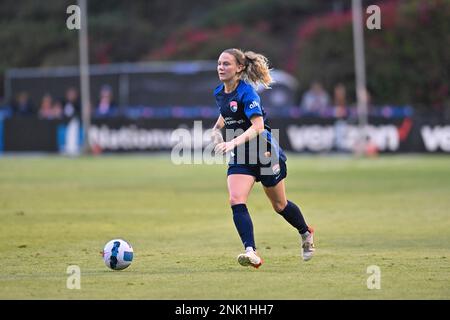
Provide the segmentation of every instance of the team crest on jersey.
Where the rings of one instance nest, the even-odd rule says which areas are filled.
[[[232,112],[236,112],[238,108],[238,104],[237,101],[231,101],[229,105]]]

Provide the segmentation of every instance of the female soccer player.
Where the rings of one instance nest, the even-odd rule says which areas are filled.
[[[257,268],[264,262],[256,252],[252,221],[246,205],[247,199],[255,182],[261,181],[267,196],[270,200],[274,209],[278,213],[300,233],[301,237],[302,256],[305,261],[311,259],[315,250],[313,240],[314,230],[306,224],[305,220],[298,206],[286,198],[284,180],[287,175],[286,160],[285,154],[271,134],[271,130],[267,123],[265,111],[260,104],[260,98],[255,89],[260,83],[268,89],[272,82],[267,57],[250,51],[244,52],[238,49],[231,48],[224,51],[219,55],[217,70],[219,78],[222,83],[214,91],[216,102],[220,110],[220,115],[212,131],[212,137],[216,143],[215,151],[219,153],[231,152],[227,175],[227,182],[234,223],[245,248],[245,253],[238,255],[238,262],[243,266],[251,266]],[[234,138],[224,143],[220,131],[224,126],[228,137],[231,130]]]

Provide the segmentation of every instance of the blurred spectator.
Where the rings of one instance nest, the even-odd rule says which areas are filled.
[[[368,88],[367,89],[366,87],[365,92],[363,99],[365,99],[367,106],[368,114],[371,114],[375,108],[375,105],[373,105],[372,96],[372,95]]]
[[[62,118],[64,114],[63,113],[63,104],[62,100],[58,99],[55,99],[52,104],[52,108],[53,116],[55,119],[60,119]]]
[[[336,119],[334,126],[335,140],[335,144],[337,151],[348,151],[348,147],[346,147],[345,142],[345,137],[347,129],[347,125],[346,120],[348,113],[347,109],[346,90],[345,86],[341,82],[335,86],[334,91],[334,116]]]
[[[57,101],[53,101],[53,99],[51,95],[47,93],[42,98],[40,107],[39,112],[39,118],[44,119],[57,119],[61,118],[62,114],[62,103]]]
[[[12,102],[12,111],[13,115],[18,116],[31,116],[35,115],[35,110],[34,106],[29,97],[29,96],[28,92],[23,91],[17,94],[16,99]]]
[[[42,97],[39,111],[39,117],[42,118],[48,118],[52,116],[52,98],[50,94],[46,94]]]
[[[347,106],[346,88],[345,87],[342,83],[340,83],[335,86],[334,91],[334,116],[339,119],[346,118],[348,113]]]
[[[66,90],[65,97],[62,103],[63,105],[63,113],[66,118],[80,117],[81,111],[81,107],[80,103],[78,90],[74,87],[70,87]]]
[[[301,105],[302,110],[306,113],[310,113],[319,115],[325,112],[330,105],[330,100],[329,96],[325,90],[320,82],[314,81],[309,90],[304,94],[302,98]]]
[[[113,95],[111,87],[108,85],[103,85],[101,88],[100,92],[99,101],[97,105],[96,109],[94,113],[95,116],[100,117],[116,116],[118,113],[117,106],[116,106],[114,101],[113,100]]]

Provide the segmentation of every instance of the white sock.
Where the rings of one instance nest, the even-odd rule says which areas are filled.
[[[301,234],[302,239],[304,240],[308,239],[307,238],[310,234],[310,232],[308,231],[304,232],[306,233]]]
[[[253,247],[246,247],[245,251],[246,249],[246,252],[254,252],[254,251]]]

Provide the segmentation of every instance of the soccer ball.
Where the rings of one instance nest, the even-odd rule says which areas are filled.
[[[103,258],[106,266],[111,269],[116,270],[122,270],[128,267],[131,263],[133,259],[133,248],[129,243],[124,240],[120,239],[113,239],[107,243],[104,247],[103,254]]]

